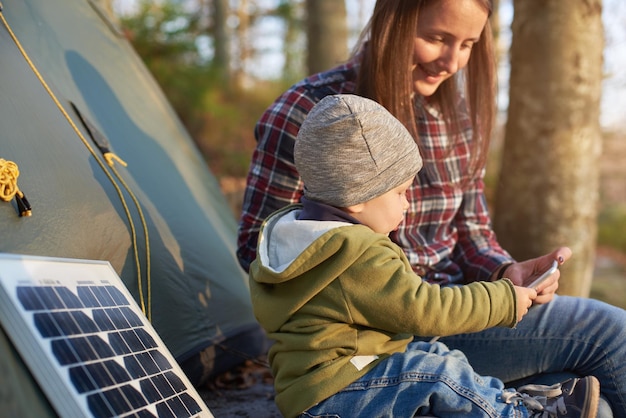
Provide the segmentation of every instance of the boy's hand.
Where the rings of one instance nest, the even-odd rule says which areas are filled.
[[[522,320],[523,316],[527,314],[529,309],[532,305],[534,300],[537,298],[537,291],[531,288],[522,287],[518,286],[514,286],[517,302],[517,322]]]

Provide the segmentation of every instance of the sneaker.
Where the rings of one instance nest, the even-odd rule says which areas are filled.
[[[599,381],[593,375],[582,378],[573,378],[551,386],[539,385],[526,385],[518,388],[516,392],[503,392],[503,398],[506,403],[522,403],[528,410],[531,417],[546,418],[571,417],[582,418],[596,418],[599,399]]]

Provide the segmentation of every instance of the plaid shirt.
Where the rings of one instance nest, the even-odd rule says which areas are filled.
[[[443,284],[455,283],[460,284],[478,280],[488,280],[491,274],[503,263],[512,260],[509,254],[500,247],[493,232],[484,194],[483,169],[479,178],[467,182],[471,134],[470,122],[466,115],[461,122],[465,128],[463,140],[459,140],[450,148],[445,122],[437,110],[419,97],[414,101],[421,141],[420,148],[425,163],[407,194],[410,205],[405,221],[390,236],[406,253],[417,274],[432,282]],[[258,233],[262,222],[272,212],[289,204],[298,202],[303,193],[303,185],[293,162],[293,146],[300,126],[311,108],[326,95],[354,92],[358,65],[353,61],[332,70],[309,77],[291,87],[268,108],[256,125],[255,134],[258,144],[252,158],[239,226],[237,255],[242,266],[247,270],[256,253]]]

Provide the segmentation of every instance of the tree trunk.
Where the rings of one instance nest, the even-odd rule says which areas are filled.
[[[215,50],[213,65],[215,69],[223,80],[228,84],[230,73],[230,36],[226,23],[229,17],[228,0],[212,0],[208,6],[212,6],[213,23],[214,52]]]
[[[593,270],[597,227],[596,223],[599,183],[599,157],[601,150],[601,131],[599,120],[604,39],[601,16],[602,0],[515,0],[512,28],[510,97],[500,175],[495,204],[494,225],[501,243],[518,261],[544,254],[563,244],[572,248],[573,257],[562,269],[559,293],[584,296],[589,294]]]
[[[307,72],[304,61],[305,55],[303,45],[303,41],[306,36],[303,29],[303,14],[304,4],[300,2],[295,2],[283,1],[278,11],[278,16],[283,20],[285,27],[283,42],[284,46],[283,51],[285,59],[282,74],[282,79],[287,83],[293,83],[302,78],[303,74]]]
[[[348,43],[347,14],[345,1],[331,0],[306,0],[307,16],[307,39],[308,43],[307,54],[307,65],[309,73],[315,73],[329,69],[348,58]]]
[[[252,46],[250,40],[250,35],[249,31],[251,18],[249,14],[251,0],[238,0],[236,8],[236,15],[238,23],[235,30],[235,37],[237,44],[237,57],[233,60],[232,83],[238,88],[242,88],[248,84],[246,68],[246,64],[252,55]]]
[[[490,21],[493,35],[494,39],[494,43],[496,50],[496,62],[499,63],[501,59],[501,50],[500,46],[501,38],[501,22],[499,13],[500,7],[500,0],[492,0],[492,13],[490,17]]]

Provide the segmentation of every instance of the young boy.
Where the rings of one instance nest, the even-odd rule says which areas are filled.
[[[276,402],[284,416],[382,417],[428,415],[444,417],[463,416],[514,416],[595,417],[600,385],[594,376],[570,380],[550,387],[536,385],[507,390],[497,378],[477,375],[462,353],[437,342],[413,342],[413,335],[434,336],[473,332],[496,326],[514,327],[526,313],[537,295],[535,290],[514,286],[508,279],[444,288],[424,282],[413,271],[403,251],[386,236],[402,222],[408,205],[405,192],[423,165],[417,146],[404,126],[375,101],[352,95],[325,96],[311,111],[299,131],[294,151],[295,164],[304,184],[303,202],[278,210],[264,222],[259,236],[258,255],[250,269],[251,296],[256,317],[274,343],[268,355],[275,378]]]

